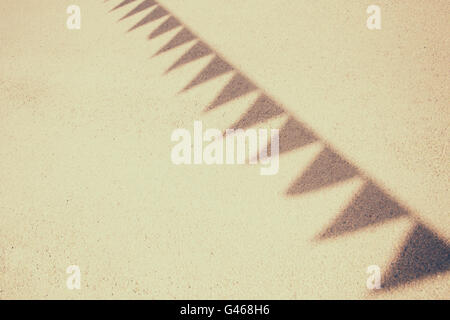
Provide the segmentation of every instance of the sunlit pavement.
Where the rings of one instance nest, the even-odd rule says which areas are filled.
[[[2,225],[1,298],[274,298],[447,298],[449,289],[448,207],[448,71],[444,67],[448,57],[448,42],[444,42],[444,10],[419,3],[403,7],[379,3],[383,10],[383,30],[370,31],[365,28],[365,5],[359,5],[279,1],[276,5],[250,1],[161,1],[163,8],[137,0],[113,10],[121,1],[78,1],[82,14],[82,30],[72,31],[65,28],[66,8],[72,1],[44,1],[37,3],[30,1],[2,1],[1,65],[1,190]],[[259,176],[259,168],[252,166],[175,166],[170,160],[171,132],[178,127],[191,129],[195,120],[202,120],[205,126],[225,129],[245,118],[263,95],[281,110],[253,126],[282,128],[280,171],[276,176]],[[218,57],[231,67],[187,91],[182,90]],[[82,289],[73,291],[66,289],[66,269],[70,265],[79,265],[82,273]],[[366,289],[367,267],[372,265],[380,266],[384,289],[373,291]],[[200,42],[208,52],[165,72]],[[156,54],[183,29],[194,36],[162,54]],[[221,96],[220,104],[208,112],[204,110]],[[240,90],[226,91],[238,78]],[[171,17],[174,23],[165,29],[160,27]]]

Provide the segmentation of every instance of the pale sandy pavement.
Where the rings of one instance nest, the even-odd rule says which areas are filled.
[[[386,273],[420,222],[444,244],[448,243],[449,112],[448,41],[445,37],[447,3],[435,0],[435,7],[418,0],[395,6],[383,1],[383,29],[377,33],[364,29],[365,3],[283,1],[262,3],[258,1],[160,1],[203,40],[320,137],[318,141],[282,155],[278,176],[260,176],[258,166],[174,166],[170,160],[170,133],[177,127],[192,128],[193,120],[202,120],[207,127],[227,128],[243,114],[260,93],[256,90],[206,114],[202,111],[234,74],[225,74],[182,94],[177,94],[212,58],[206,56],[163,76],[164,71],[195,43],[189,42],[155,58],[150,58],[180,30],[181,26],[147,42],[147,35],[161,24],[162,19],[147,24],[129,33],[125,32],[155,8],[146,9],[120,22],[116,22],[142,1],[137,1],[109,13],[120,1],[1,1],[0,64],[0,203],[1,215],[0,298],[292,298],[449,298],[449,273],[440,272],[373,294],[366,289],[367,265],[378,265]],[[363,178],[374,182],[408,210],[408,214],[326,240],[314,240],[346,207],[363,184]],[[286,190],[313,162],[327,143],[363,173],[339,183],[296,196],[286,196]],[[82,30],[72,31],[65,29],[66,7],[75,2],[82,8]],[[67,265],[79,265],[82,272],[82,290],[70,291],[65,286]],[[264,124],[280,128],[288,117],[285,113]],[[439,262],[448,266],[448,256]]]

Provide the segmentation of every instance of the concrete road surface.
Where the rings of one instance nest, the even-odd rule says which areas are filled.
[[[158,0],[42,0],[3,0],[0,4],[0,181],[0,299],[32,298],[255,299],[448,299],[450,290],[449,207],[450,44],[448,38],[449,1],[377,1],[381,11],[381,30],[369,30],[366,25],[368,1]],[[278,174],[260,175],[260,165],[176,165],[171,161],[173,131],[181,127],[192,133],[196,119],[206,128],[280,129]],[[68,7],[75,4],[81,9],[81,29],[67,29]],[[79,269],[80,289],[73,289],[73,278]],[[379,275],[381,288],[373,289]]]

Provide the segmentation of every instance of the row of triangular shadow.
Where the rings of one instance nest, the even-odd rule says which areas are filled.
[[[253,91],[258,90],[257,86],[216,53],[176,18],[154,0],[144,0],[119,20],[130,17],[144,10],[153,8],[148,14],[127,31],[131,31],[164,17],[168,17],[156,29],[149,34],[148,39],[152,39],[178,27],[182,27],[169,42],[162,47],[155,55],[156,56],[196,39],[198,41],[167,69],[167,73],[191,62],[206,56],[213,55],[212,61],[181,91],[188,90],[228,72],[234,71],[234,75],[211,104],[207,106],[206,111],[213,109]],[[450,267],[450,249],[447,243],[422,224],[417,223],[398,255],[383,278],[384,288],[395,287],[426,276],[448,271]],[[318,239],[327,239],[363,229],[367,227],[381,224],[389,220],[408,215],[408,211],[370,180],[365,179],[365,184],[350,203],[340,214],[333,223],[317,236]],[[288,195],[293,196],[322,189],[361,175],[358,169],[338,154],[331,147],[326,146],[309,167],[287,190]],[[280,131],[280,155],[321,140],[309,128],[290,115]],[[286,113],[283,108],[263,92],[250,107],[231,128],[244,129]],[[124,6],[138,0],[122,0],[112,11]]]

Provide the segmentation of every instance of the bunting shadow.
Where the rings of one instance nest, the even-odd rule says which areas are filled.
[[[373,183],[367,181],[362,188],[347,207],[340,214],[327,229],[316,238],[321,240],[340,236],[344,234],[357,231],[371,226],[380,224],[392,219],[407,215],[408,211],[402,207]]]
[[[145,0],[132,10],[120,19],[119,21],[121,21],[134,15],[151,7],[157,4],[154,0]]]
[[[154,0],[145,0],[119,20],[123,20],[156,5],[153,10],[129,30],[130,31],[167,16],[169,16],[162,24],[149,34],[148,39],[152,39],[178,27],[182,27],[169,42],[159,49],[153,56],[159,55],[194,40],[198,41],[166,70],[165,74],[196,60],[212,55],[212,59],[181,92],[185,91],[230,72],[234,72],[232,77],[213,101],[204,111],[208,111],[219,107],[250,92],[260,89],[249,79],[221,57],[218,53],[198,37],[184,24]],[[287,121],[280,130],[279,154],[283,154],[319,141],[326,145],[305,172],[292,183],[286,192],[288,196],[297,196],[302,194],[327,188],[352,178],[362,175],[358,168],[346,160],[329,146],[327,142],[318,137],[315,133],[293,116],[289,116]],[[421,224],[417,224],[384,278],[383,287],[391,288],[432,275],[449,271],[449,248],[446,242]],[[361,189],[346,207],[330,225],[315,238],[322,240],[337,237],[383,223],[410,214],[407,210],[372,181],[365,178],[365,183]],[[256,100],[249,108],[230,128],[234,129],[244,129],[288,112],[266,94],[261,93]],[[124,0],[114,7],[112,11],[134,2],[137,0]]]
[[[165,21],[156,29],[152,32],[150,34],[147,39],[153,39],[180,26],[181,24],[177,19],[171,16]]]
[[[216,54],[209,64],[197,75],[186,87],[181,90],[183,91],[187,91],[190,89],[203,83],[218,77],[224,74],[233,70],[232,66],[218,56]]]
[[[414,228],[403,245],[396,259],[390,264],[390,268],[383,277],[382,286],[385,289],[392,289],[411,282],[435,275],[450,271],[450,248],[446,241],[442,239],[425,226],[419,223]]]
[[[199,41],[193,46],[184,54],[167,69],[166,73],[167,73],[176,69],[184,65],[209,55],[213,53],[213,51],[205,44],[201,41]],[[189,38],[189,33],[185,38]],[[163,48],[170,44],[170,42],[164,47]]]
[[[278,116],[284,113],[284,110],[270,98],[264,94],[260,94],[254,103],[240,119],[236,123],[231,126],[231,129],[245,129],[252,126],[266,121],[270,119]]]
[[[137,1],[138,0],[124,0],[112,9],[109,11],[111,12],[116,10],[130,3]]]
[[[165,9],[159,6],[158,6],[154,9],[147,15],[128,30],[127,32],[130,32],[134,30],[147,24],[157,20],[169,14]]]
[[[358,170],[352,165],[328,147],[325,147],[310,166],[306,170],[289,188],[287,192],[288,195],[298,195],[304,193],[309,192],[328,187],[354,177],[358,174]]]
[[[154,54],[154,56],[156,56],[163,53],[173,49],[184,44],[196,39],[195,35],[187,29],[183,27],[171,40]],[[166,73],[168,72],[167,70]]]
[[[204,110],[209,111],[218,107],[228,102],[238,98],[252,91],[257,90],[257,87],[249,80],[244,76],[237,72],[222,90],[212,103]]]

